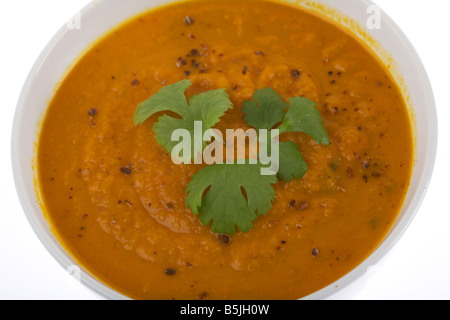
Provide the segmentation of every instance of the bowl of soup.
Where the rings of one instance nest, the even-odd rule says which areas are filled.
[[[420,206],[432,174],[437,140],[436,113],[432,90],[421,61],[410,42],[388,16],[369,1],[337,2],[329,0],[307,1],[220,0],[214,1],[93,1],[56,34],[32,68],[18,102],[12,138],[12,161],[17,190],[27,218],[45,247],[64,268],[79,270],[81,282],[107,299],[192,299],[324,299],[357,279],[384,256],[404,232]],[[244,129],[270,123],[267,128],[283,128],[279,141],[292,152],[283,158],[295,177],[260,180],[246,169],[213,171],[207,164],[175,163],[160,137],[169,124],[187,121],[177,103],[190,112],[202,101],[200,117],[206,119],[223,103],[211,93],[219,93],[228,103],[210,126],[222,131]],[[147,101],[149,115],[136,126],[136,109]],[[313,138],[319,129],[305,126],[312,118],[326,135],[322,141]],[[312,102],[302,115],[295,118],[294,104]],[[188,198],[203,183],[195,199]]]

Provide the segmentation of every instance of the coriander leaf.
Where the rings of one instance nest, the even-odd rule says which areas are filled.
[[[280,134],[288,132],[300,132],[308,134],[317,142],[325,145],[329,145],[329,139],[320,114],[314,102],[306,98],[301,97],[291,98],[289,108],[286,114],[285,110],[288,106],[274,90],[267,88],[254,92],[253,100],[249,100],[244,103],[243,111],[245,114],[244,118],[247,124],[259,129],[273,129],[277,123],[281,123],[278,129]],[[280,180],[289,181],[303,177],[307,170],[307,165],[297,147],[293,142],[279,143],[279,166],[277,175]],[[269,143],[266,149],[270,149]]]
[[[134,114],[133,122],[136,127],[146,121],[149,117],[158,112],[167,111],[171,111],[183,117],[186,115],[188,104],[184,93],[191,84],[190,80],[183,80],[162,88],[161,90],[145,101],[139,104]]]
[[[213,127],[217,123],[227,110],[231,108],[232,104],[227,93],[226,93],[225,89],[218,89],[205,92],[198,95],[194,95],[189,99],[190,109],[195,120],[203,119],[203,125],[209,128]]]
[[[295,143],[290,141],[288,142],[281,142],[279,145],[279,151],[280,159],[278,174],[278,179],[289,182],[294,179],[298,179],[304,176],[308,169],[307,165],[301,153],[299,152],[298,147]]]
[[[173,148],[180,142],[176,141],[172,141],[172,133],[178,129],[185,129],[189,131],[191,139],[191,147],[194,152],[194,125],[195,121],[202,121],[202,152],[207,143],[203,141],[203,136],[205,132],[216,124],[228,109],[233,108],[225,89],[219,89],[206,92],[190,97],[189,104],[184,92],[192,83],[188,80],[183,80],[163,88],[157,93],[139,105],[134,116],[134,122],[136,126],[143,123],[147,118],[158,112],[171,111],[182,117],[180,118],[175,118],[166,114],[158,118],[154,125],[155,138],[160,145],[171,154]],[[191,152],[193,159],[198,155]]]
[[[194,214],[199,216],[201,222],[206,225],[212,224],[212,231],[217,233],[232,234],[236,232],[236,228],[243,232],[247,232],[253,227],[252,222],[260,215],[265,215],[271,208],[275,196],[275,192],[271,185],[277,183],[276,176],[265,176],[260,174],[261,165],[241,164],[216,164],[204,168],[194,175],[186,190],[188,194],[186,200],[186,206],[191,209]]]
[[[194,133],[194,121],[176,118],[166,115],[162,115],[154,125],[153,130],[155,134],[155,138],[159,145],[164,148],[167,152],[171,153],[173,149],[179,142],[177,141],[172,141],[172,133],[177,129],[182,128],[188,130],[190,134],[191,140],[191,153],[195,145],[193,141]],[[204,142],[202,140],[202,151],[204,146]]]
[[[243,107],[242,109],[245,114],[244,119],[248,125],[255,127],[257,129],[271,129],[278,123],[282,122],[286,113],[284,110],[288,107],[287,103],[283,101],[281,97],[277,92],[270,88],[263,89],[257,90],[253,96],[253,100],[248,100],[243,103]]]
[[[287,132],[300,132],[305,133],[312,137],[318,144],[329,145],[330,143],[328,134],[323,124],[323,120],[317,107],[315,102],[303,97],[296,97],[290,99],[289,109],[282,124],[279,126],[280,134]]]

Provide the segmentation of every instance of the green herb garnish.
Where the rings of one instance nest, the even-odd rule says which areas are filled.
[[[278,129],[280,134],[291,132],[305,133],[312,137],[318,144],[329,145],[329,138],[319,111],[316,107],[316,103],[304,97],[297,97],[289,99],[289,105],[283,101],[280,95],[271,88],[265,88],[255,92],[252,100],[244,102],[243,106],[244,118],[247,123],[257,129]],[[285,181],[302,178],[307,171],[307,165],[296,144],[292,142],[279,142],[279,148],[280,160],[279,158],[278,179]]]
[[[202,121],[202,136],[207,130],[212,128],[217,123],[227,110],[233,107],[228,95],[224,89],[219,89],[206,92],[192,96],[188,101],[185,95],[185,91],[191,84],[191,80],[183,80],[174,84],[166,86],[147,100],[139,104],[134,115],[134,122],[135,126],[140,125],[153,115],[159,112],[172,112],[180,116],[181,119],[170,116],[166,114],[160,117],[153,127],[156,141],[167,151],[171,153],[177,142],[171,140],[172,134],[176,129],[185,129],[189,131],[192,141],[191,145],[194,149],[194,125],[195,121]],[[203,142],[202,152],[207,144]],[[192,152],[193,157],[197,154]]]
[[[260,174],[261,165],[241,164],[216,164],[204,168],[194,175],[186,190],[188,194],[186,200],[186,204],[192,211],[195,215],[199,215],[200,221],[206,225],[212,225],[212,231],[217,233],[232,234],[236,232],[236,227],[243,232],[248,232],[253,227],[252,222],[260,215],[265,215],[271,208],[275,193],[271,185],[277,183],[276,176],[265,176]]]
[[[193,176],[186,189],[186,207],[191,209],[194,215],[198,215],[201,222],[211,226],[213,233],[232,234],[239,230],[244,233],[250,231],[256,218],[261,215],[265,215],[271,208],[276,193],[272,186],[277,180],[290,181],[303,177],[307,170],[307,165],[295,142],[279,142],[279,166],[277,175],[261,175],[262,162],[255,164],[246,163],[242,164],[235,163],[213,164],[202,169]],[[228,109],[233,108],[225,89],[213,90],[186,99],[185,91],[191,84],[189,80],[183,80],[174,84],[166,86],[150,98],[139,105],[134,115],[134,123],[136,127],[158,112],[173,112],[182,118],[175,118],[164,113],[153,126],[157,142],[170,153],[177,143],[172,140],[172,133],[178,129],[186,129],[191,133],[192,147],[194,144],[194,123],[202,120],[202,135],[217,124]],[[311,100],[301,97],[290,98],[289,105],[272,89],[267,88],[256,91],[252,99],[243,103],[244,118],[247,124],[257,129],[278,129],[280,135],[289,132],[298,132],[308,134],[319,144],[329,145],[329,138],[316,104]],[[207,145],[203,141],[202,152]]]

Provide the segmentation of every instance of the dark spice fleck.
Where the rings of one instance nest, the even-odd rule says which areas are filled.
[[[309,203],[305,202],[301,202],[299,206],[299,210],[302,211],[303,211],[309,208]]]
[[[186,70],[187,71],[184,71],[185,76],[189,76],[190,75],[190,71]]]
[[[194,24],[195,21],[194,21],[193,17],[189,16],[185,16],[183,20],[183,21],[186,25],[190,25]]]
[[[334,80],[330,81],[330,84],[335,84],[336,82],[337,81]]]
[[[192,49],[190,52],[190,54],[194,56],[198,56],[199,55],[199,51],[196,49]]]
[[[217,237],[219,241],[221,244],[226,246],[230,244],[232,240],[230,236],[226,234],[218,234]]]
[[[365,175],[362,177],[366,184],[368,181],[368,177]]]
[[[121,172],[127,175],[131,174],[131,169],[128,167],[121,167],[120,170]]]
[[[92,108],[88,111],[88,115],[91,116],[95,116],[97,113],[97,109],[93,108]]]
[[[300,77],[301,73],[299,70],[294,69],[292,70],[291,71],[291,75],[296,79],[298,79]]]
[[[329,163],[329,168],[334,171],[336,171],[338,167],[338,163],[336,162],[333,162]]]
[[[367,160],[363,160],[361,164],[363,168],[367,169],[370,165],[369,161]]]
[[[176,270],[173,268],[166,268],[165,271],[166,275],[174,275],[176,274]]]
[[[379,171],[377,172],[372,172],[371,176],[377,178],[378,178],[384,174],[384,171]]]
[[[139,85],[140,83],[138,79],[134,79],[131,83],[132,86],[135,87]]]
[[[265,55],[263,51],[256,51],[255,54],[258,55],[264,56]]]
[[[204,66],[200,64],[199,67],[199,73],[202,74],[207,72],[207,70]]]
[[[186,262],[186,266],[190,268],[194,266],[189,262]]]
[[[169,203],[168,205],[167,203],[167,208],[171,210],[174,208],[173,204]]]
[[[248,67],[246,66],[244,66],[242,73],[242,74],[246,75],[247,73]]]
[[[319,252],[318,248],[313,248],[312,253],[312,254],[314,257],[318,256]]]
[[[291,200],[289,203],[289,207],[292,208],[296,205],[296,200]]]
[[[199,294],[198,297],[200,300],[203,300],[208,298],[209,297],[209,293],[207,292],[203,292]]]
[[[351,167],[347,167],[346,172],[348,177],[351,178],[354,176],[353,171],[353,170]]]
[[[283,241],[282,239],[281,244],[286,244],[287,243],[284,239]]]
[[[330,75],[333,75],[333,71],[329,71],[328,74],[328,75],[332,76]]]
[[[185,65],[187,64],[187,63],[186,59],[185,59],[181,57],[179,57],[176,63],[176,65],[179,69],[180,68]]]

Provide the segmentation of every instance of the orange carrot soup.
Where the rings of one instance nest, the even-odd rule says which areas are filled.
[[[119,26],[93,45],[65,76],[50,103],[41,129],[37,151],[38,185],[46,215],[58,239],[79,264],[104,284],[132,299],[278,299],[283,300],[300,299],[325,287],[347,274],[369,256],[385,238],[401,209],[411,179],[414,147],[411,121],[405,100],[397,83],[378,57],[350,32],[325,18],[301,8],[275,1],[213,1],[182,1],[146,12]],[[213,128],[227,140],[226,130],[256,131],[259,139],[264,129],[279,132],[279,160],[273,174],[262,175],[263,159],[260,153],[252,165],[247,149],[241,165],[236,154],[229,162],[210,164],[194,156],[177,163],[170,149],[182,140],[170,141],[176,127],[193,134],[194,124],[201,121],[201,135]],[[226,145],[216,137],[193,143],[203,151],[213,142]]]

